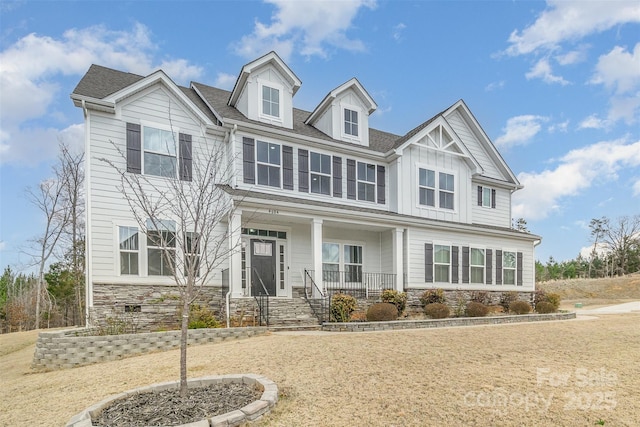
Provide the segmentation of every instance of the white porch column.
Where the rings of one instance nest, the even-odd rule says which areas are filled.
[[[404,247],[403,240],[404,230],[400,228],[396,228],[396,229],[392,231],[393,260],[393,271],[396,275],[396,290],[403,293],[404,283],[404,274],[403,265],[404,255],[403,251]]]
[[[229,277],[231,296],[233,298],[237,298],[242,296],[242,268],[241,245],[241,224],[242,210],[236,209],[232,214],[229,220],[229,242],[231,254],[230,261],[230,273]]]
[[[322,276],[322,231],[323,219],[313,219],[312,224],[312,234],[311,239],[313,267],[314,273],[313,278],[317,286],[322,289],[323,285]],[[316,289],[313,289],[313,295],[319,297]]]

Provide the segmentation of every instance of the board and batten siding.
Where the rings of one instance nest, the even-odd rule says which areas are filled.
[[[498,236],[483,235],[430,229],[423,229],[412,227],[405,235],[408,252],[408,263],[406,272],[408,281],[407,288],[422,289],[432,288],[453,289],[504,290],[532,290],[534,286],[534,275],[533,257],[534,247],[531,241],[511,239]],[[427,283],[425,279],[425,243],[429,243],[486,249],[492,249],[492,284],[462,284],[462,249],[460,249],[458,272],[461,283],[441,283],[437,282]],[[523,256],[522,270],[523,274],[523,286],[507,285],[497,285],[495,280],[496,270],[496,250],[522,252]]]
[[[91,118],[90,136],[91,142],[91,156],[88,160],[90,164],[91,178],[89,182],[88,195],[90,199],[91,231],[91,244],[92,282],[104,283],[171,283],[171,278],[154,276],[146,277],[146,262],[140,262],[140,276],[121,276],[118,270],[119,258],[118,235],[118,226],[138,226],[128,204],[118,189],[119,180],[117,172],[103,160],[110,161],[119,168],[126,169],[126,159],[119,154],[113,144],[126,153],[126,122],[156,124],[166,126],[170,126],[182,133],[192,135],[193,150],[195,155],[203,141],[200,123],[191,113],[185,110],[180,102],[163,88],[156,85],[120,103],[115,115],[90,110]],[[139,236],[139,258],[146,261],[146,246],[144,236]],[[148,178],[161,187],[166,178],[150,177]],[[208,135],[206,140],[208,144],[214,143],[214,139]],[[219,282],[219,273],[214,282]]]

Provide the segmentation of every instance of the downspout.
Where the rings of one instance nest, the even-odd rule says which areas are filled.
[[[231,161],[233,162],[234,166],[232,169],[233,173],[231,178],[232,180],[231,184],[232,188],[237,188],[237,179],[235,163],[236,163],[236,138],[237,124],[234,124],[230,132],[231,157]]]
[[[85,327],[90,327],[90,307],[92,304],[92,299],[91,274],[92,258],[91,237],[92,232],[91,215],[91,208],[89,187],[91,178],[90,161],[89,125],[88,111],[85,100],[83,98],[81,102],[85,124],[84,132],[85,136],[85,193],[87,196],[85,199],[85,220],[86,224],[85,237],[85,250],[86,254],[85,271]]]

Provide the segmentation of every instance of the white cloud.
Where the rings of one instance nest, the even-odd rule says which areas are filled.
[[[548,131],[549,133],[553,133],[557,132],[566,133],[568,132],[569,120],[566,120],[566,121],[558,123],[553,124],[549,126]]]
[[[218,73],[214,82],[214,86],[220,88],[230,90],[232,89],[237,79],[235,75],[224,73]]]
[[[576,41],[588,35],[601,32],[622,24],[640,22],[640,8],[637,1],[580,1],[548,0],[546,9],[541,13],[533,24],[520,31],[514,30],[509,37],[510,46],[506,49],[506,53],[513,56],[528,54],[540,51],[556,51],[562,43]]]
[[[528,80],[536,78],[541,78],[544,82],[549,83],[557,83],[563,85],[569,84],[570,83],[560,76],[557,76],[553,74],[548,58],[543,58],[538,61],[525,76]]]
[[[624,168],[635,168],[640,167],[640,141],[627,143],[623,140],[601,142],[571,151],[558,160],[559,164],[555,169],[548,169],[538,173],[520,173],[518,178],[525,188],[513,194],[513,217],[523,217],[529,220],[542,219],[561,209],[562,199],[576,195],[592,186],[595,182],[615,180],[619,171]]]
[[[633,195],[636,196],[640,196],[640,179],[634,183],[632,187],[633,191]]]
[[[501,89],[505,86],[505,82],[503,79],[502,81],[494,82],[493,82],[489,84],[485,87],[485,91],[489,92],[494,90]]]
[[[318,0],[310,1],[266,0],[277,8],[276,12],[272,16],[271,24],[266,24],[256,21],[253,33],[242,37],[240,41],[232,46],[236,53],[246,58],[253,59],[273,49],[286,61],[290,58],[294,50],[304,56],[318,56],[323,58],[328,56],[327,47],[339,48],[351,51],[362,51],[366,48],[361,40],[347,38],[346,32],[352,27],[352,22],[359,10],[363,7],[373,9],[376,5],[375,0],[356,0],[327,2]]]
[[[586,118],[578,125],[578,129],[604,129],[610,125],[607,121],[600,118],[593,114]]]
[[[393,27],[393,29],[392,36],[394,40],[398,42],[402,40],[402,34],[404,29],[406,29],[406,25],[404,23],[400,23]]]
[[[567,52],[567,53],[556,55],[554,58],[558,63],[563,66],[576,64],[582,62],[586,59],[587,55],[587,51],[589,46],[583,44],[579,49]]]
[[[610,52],[605,55],[600,56],[593,76],[589,83],[596,84],[601,84],[618,94],[624,94],[634,90],[640,86],[640,43],[637,43],[632,53],[628,51],[624,48],[619,46],[614,47]]]
[[[502,129],[504,133],[495,140],[495,144],[499,147],[507,148],[518,145],[527,145],[533,137],[541,131],[542,127],[542,123],[548,120],[546,117],[534,115],[522,115],[508,119],[506,126]]]
[[[0,165],[7,164],[29,166],[33,167],[42,162],[55,158],[58,153],[58,142],[62,141],[68,144],[72,149],[76,150],[83,149],[84,143],[84,125],[80,124],[76,124],[62,130],[51,128],[44,129],[42,128],[26,129],[19,132],[15,132],[10,141],[0,141]]]
[[[587,260],[591,259],[595,247],[595,253],[600,257],[609,253],[610,251],[608,245],[603,243],[599,243],[596,245],[592,244],[588,246],[581,248],[580,253],[581,257]]]

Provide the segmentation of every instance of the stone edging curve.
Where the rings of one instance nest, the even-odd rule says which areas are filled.
[[[402,320],[382,322],[356,322],[334,323],[324,323],[321,330],[329,332],[359,332],[410,329],[433,328],[463,326],[485,325],[518,323],[542,321],[563,320],[576,319],[576,312],[564,313],[536,314],[499,316],[468,318],[467,317],[457,318],[436,319],[422,320]]]
[[[212,376],[202,377],[188,380],[188,386],[206,386],[221,383],[241,383],[259,386],[264,390],[260,399],[252,402],[241,408],[230,412],[192,423],[181,425],[185,427],[226,427],[238,426],[256,420],[269,413],[278,401],[278,388],[274,382],[263,376],[255,374],[231,374],[233,375]],[[103,410],[115,401],[139,393],[160,391],[179,387],[179,381],[160,383],[127,391],[110,397],[89,407],[71,418],[65,427],[92,427],[92,419],[97,418]]]

